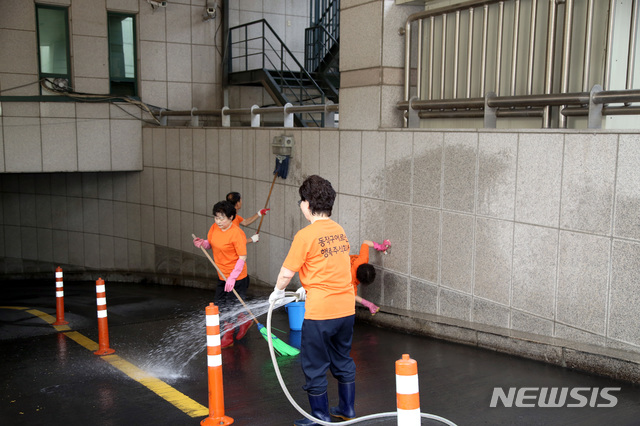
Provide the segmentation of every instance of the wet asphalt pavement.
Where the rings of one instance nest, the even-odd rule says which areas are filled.
[[[106,289],[110,346],[117,357],[100,357],[87,348],[99,341],[96,313],[95,282],[65,282],[65,320],[69,321],[68,330],[58,331],[39,312],[55,317],[55,283],[41,281],[5,281],[0,284],[0,425],[197,425],[208,416],[208,392],[204,321],[205,307],[212,301],[213,291],[153,284],[107,283]],[[421,411],[444,417],[459,425],[640,425],[640,386],[595,376],[487,350],[377,328],[358,319],[355,328],[352,354],[357,366],[356,411],[359,416],[396,410],[395,389],[395,363],[405,352],[418,362]],[[225,413],[239,425],[290,425],[301,416],[291,405],[282,391],[275,375],[265,339],[254,325],[242,340],[222,351]],[[497,388],[541,388],[577,390],[585,398],[569,398],[562,407],[542,408],[490,407],[493,391]],[[290,393],[304,409],[308,406],[298,357],[280,357],[278,363]],[[280,307],[273,315],[274,335],[294,346],[298,344],[299,333],[290,333],[287,313]],[[260,322],[266,325],[268,288],[251,288],[248,303]],[[184,405],[180,408],[151,389],[165,389],[166,384]],[[614,407],[589,407],[612,403],[601,394],[603,388],[620,388],[609,392],[616,398]],[[147,388],[134,371],[140,371],[159,380]],[[337,385],[330,377],[329,398],[332,405],[337,403]],[[385,418],[358,424],[397,424],[396,418]],[[525,403],[537,402],[536,389],[524,392]],[[220,319],[225,319],[234,307],[225,307]],[[423,419],[422,425],[440,425],[438,421]],[[586,407],[570,407],[566,405],[580,405],[584,399]]]

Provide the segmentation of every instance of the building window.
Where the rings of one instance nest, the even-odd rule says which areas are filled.
[[[136,47],[135,42],[136,38],[135,19],[134,15],[128,15],[116,13],[108,13],[109,60],[110,94],[114,95],[129,96],[137,96],[136,65]]]
[[[56,88],[66,90],[71,87],[71,80],[69,46],[68,9],[59,7],[40,5],[36,5],[37,15],[39,70],[39,74],[41,79],[45,78],[53,83]],[[43,94],[51,94],[44,90]]]

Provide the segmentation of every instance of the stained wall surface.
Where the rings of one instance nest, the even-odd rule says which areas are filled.
[[[354,254],[363,239],[390,239],[393,246],[388,255],[373,254],[371,261],[378,271],[375,283],[363,290],[361,295],[388,310],[406,311],[408,316],[432,315],[478,327],[487,326],[638,352],[640,334],[633,325],[638,315],[637,266],[640,262],[639,200],[640,138],[634,133],[547,131],[523,132],[491,131],[361,131],[223,128],[148,128],[143,129],[144,169],[140,172],[52,174],[0,174],[2,205],[0,245],[1,271],[8,275],[52,271],[57,264],[76,272],[104,271],[122,279],[142,274],[160,274],[187,285],[206,286],[201,280],[211,276],[211,267],[191,242],[191,233],[204,236],[212,222],[210,208],[230,191],[241,191],[244,202],[240,214],[247,217],[263,207],[269,192],[275,160],[270,145],[275,135],[293,135],[295,145],[287,179],[277,178],[257,244],[249,245],[248,270],[255,283],[272,286],[295,233],[306,223],[297,206],[297,188],[306,175],[319,174],[330,180],[338,193],[333,217],[346,229]],[[250,236],[258,223],[245,230]]]

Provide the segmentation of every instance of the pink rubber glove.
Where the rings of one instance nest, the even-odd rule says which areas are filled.
[[[267,212],[271,209],[262,209],[257,212],[258,216],[260,216],[260,217],[267,214]]]
[[[236,280],[242,271],[244,266],[245,262],[244,260],[239,258],[236,263],[235,267],[229,276],[226,281],[224,290],[227,292],[231,292],[233,290]]]
[[[211,246],[208,240],[206,240],[199,238],[195,238],[193,241],[195,247],[200,248],[210,249],[212,247]]]
[[[374,315],[378,312],[379,308],[379,307],[372,303],[364,299],[362,299],[362,304],[369,309],[371,314]]]
[[[384,252],[386,254],[387,249],[390,248],[390,241],[385,239],[382,244],[375,242],[373,243],[374,247],[375,250]]]

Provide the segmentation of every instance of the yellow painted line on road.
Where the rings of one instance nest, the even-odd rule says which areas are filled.
[[[162,381],[154,377],[127,361],[116,355],[106,355],[101,357],[118,369],[126,374],[178,408],[179,409],[192,417],[200,417],[209,415],[208,409]]]
[[[184,394],[162,381],[156,378],[129,362],[116,355],[106,355],[101,358],[134,380],[138,382],[188,415],[193,418],[196,417],[208,416],[209,412],[208,408],[200,404]],[[61,326],[53,326],[59,331],[64,331],[64,335],[76,342],[90,351],[94,352],[99,349],[99,344],[76,331],[67,331],[65,330],[72,330],[66,325]],[[50,324],[54,323],[56,318],[39,310],[27,308],[0,306],[0,309],[11,309],[24,310]]]
[[[188,415],[192,417],[199,417],[206,416],[210,413],[208,409],[169,385],[158,379],[150,375],[138,367],[116,355],[108,355],[100,357],[104,360],[134,380],[138,382]],[[89,350],[94,352],[99,349],[99,344],[77,332],[73,331],[64,333],[64,334],[82,346]]]
[[[35,316],[38,317],[54,327],[58,331],[67,331],[72,329],[67,325],[52,325],[57,319],[51,315],[35,309],[27,309],[26,312],[30,313]]]
[[[25,312],[27,312],[41,319],[49,324],[53,324],[55,322],[55,318],[51,315],[41,311],[34,309],[29,309]]]
[[[68,337],[76,342],[90,351],[94,352],[99,349],[99,344],[90,339],[83,335],[75,331],[71,331],[63,333]]]

